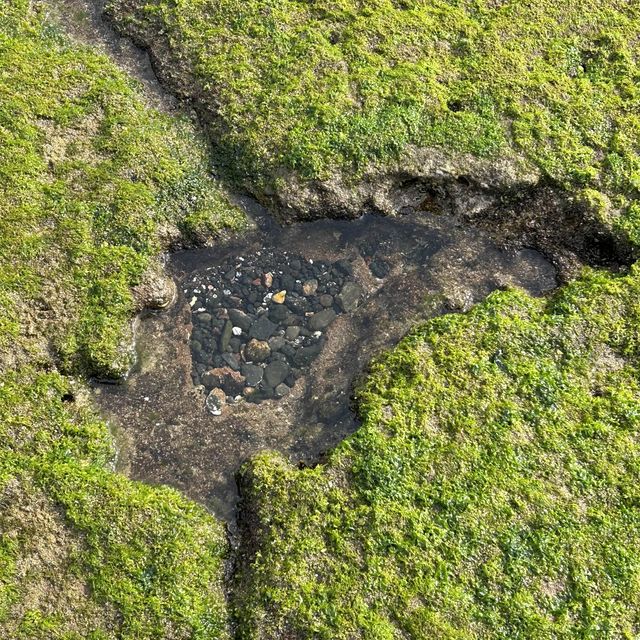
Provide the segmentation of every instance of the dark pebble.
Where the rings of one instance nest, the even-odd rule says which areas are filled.
[[[264,380],[267,386],[274,388],[285,380],[290,371],[289,365],[284,361],[274,360],[268,364],[264,371]]]
[[[390,271],[390,267],[386,261],[376,258],[370,262],[369,267],[372,274],[376,277],[381,279],[386,277]]]
[[[263,377],[263,368],[257,365],[251,364],[243,364],[241,368],[242,375],[244,375],[247,386],[255,387],[262,381]]]
[[[272,322],[264,313],[261,317],[252,324],[249,330],[249,336],[261,340],[266,340],[274,334],[277,329],[277,325]]]

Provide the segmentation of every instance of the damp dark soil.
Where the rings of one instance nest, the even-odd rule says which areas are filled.
[[[377,353],[397,342],[416,322],[441,313],[465,310],[494,290],[510,286],[519,286],[538,296],[556,287],[556,272],[552,264],[533,248],[503,249],[483,231],[458,224],[454,218],[422,211],[396,217],[365,216],[356,220],[324,220],[281,227],[273,225],[214,248],[186,251],[170,256],[168,268],[178,284],[178,297],[169,310],[147,313],[137,321],[138,364],[126,382],[120,385],[95,385],[95,401],[110,420],[120,446],[120,468],[136,479],[172,485],[210,508],[216,515],[233,523],[238,499],[235,476],[243,461],[263,449],[278,449],[300,464],[311,464],[358,426],[349,402],[354,383]],[[302,298],[305,281],[316,280],[333,289],[335,308],[328,325],[314,323],[306,338],[321,340],[315,357],[298,364],[296,376],[286,379],[286,394],[266,392],[259,403],[247,401],[241,388],[227,394],[220,412],[205,401],[215,383],[202,384],[203,358],[214,368],[228,368],[226,363],[235,357],[237,376],[251,359],[246,353],[247,338],[235,350],[227,344],[235,334],[227,332],[225,350],[219,344],[231,310],[251,303],[252,322],[268,317],[274,307],[273,295],[283,291],[280,265],[290,269],[289,284]],[[309,308],[290,313],[292,326],[308,324],[321,307],[319,290],[308,299]],[[200,331],[202,313],[223,318],[217,332],[200,333],[197,347],[207,355],[193,353],[193,331]],[[264,342],[280,336],[294,348],[305,347],[286,334],[286,327],[275,322]],[[345,308],[337,302],[346,283],[359,295]],[[248,276],[260,290],[260,297],[249,303],[234,287],[253,293]],[[214,308],[207,310],[204,292],[221,291]],[[295,352],[275,358],[295,364]],[[265,272],[275,279],[265,286]],[[279,349],[271,343],[271,359]],[[239,267],[251,263],[251,273]],[[336,265],[349,265],[345,274]],[[226,353],[226,361],[212,361]],[[251,332],[250,322],[243,331]]]

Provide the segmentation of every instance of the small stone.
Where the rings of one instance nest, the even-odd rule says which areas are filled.
[[[296,339],[299,335],[300,333],[300,327],[298,326],[288,326],[285,332],[285,338],[288,340],[292,341]]]
[[[202,381],[205,386],[209,388],[213,388],[217,387],[223,389],[229,395],[235,395],[242,392],[245,381],[244,377],[237,371],[235,371],[229,367],[213,368],[206,372],[202,377]]]
[[[284,361],[273,361],[267,365],[264,371],[264,379],[268,387],[274,388],[281,384],[289,374],[290,368],[288,364]]]
[[[219,416],[222,412],[222,408],[226,402],[226,396],[225,392],[221,389],[215,387],[208,395],[205,402],[205,408],[213,415]]]
[[[362,288],[357,283],[350,281],[346,282],[336,300],[338,304],[343,311],[348,313],[353,311],[358,307],[360,299],[363,293]]]
[[[315,313],[310,317],[309,322],[309,328],[314,331],[326,329],[336,318],[336,312],[332,309],[325,309],[325,310]]]
[[[286,298],[286,290],[282,290],[272,296],[272,301],[277,304],[279,304],[279,305],[284,303]]]
[[[206,313],[201,313],[197,315],[196,316],[196,320],[199,324],[208,325],[211,323],[212,318],[211,314],[204,312]]]
[[[281,353],[286,357],[291,359],[295,357],[296,351],[295,347],[289,344],[285,344],[280,350],[280,354]]]
[[[240,364],[238,356],[232,353],[222,353],[222,359],[229,367],[235,371],[240,371]]]
[[[253,362],[262,362],[268,359],[271,354],[271,349],[268,342],[255,339],[251,339],[247,344],[244,351],[245,360]]]
[[[323,295],[319,296],[319,301],[322,306],[323,307],[328,308],[332,306],[333,304],[333,296],[328,294],[321,294]]]
[[[249,337],[258,339],[259,340],[266,340],[274,334],[277,328],[277,325],[270,321],[268,317],[264,314],[252,324],[249,330]]]
[[[376,258],[370,262],[369,266],[370,270],[375,277],[381,279],[386,277],[390,271],[390,267],[386,261]]]
[[[334,265],[338,271],[342,273],[347,276],[353,275],[353,267],[351,263],[346,259],[338,260]]]
[[[256,387],[262,381],[264,369],[258,365],[252,364],[247,363],[242,365],[242,373],[245,378],[246,385],[250,387]]]
[[[279,351],[285,344],[285,340],[283,336],[275,336],[270,338],[268,342],[269,346],[272,351]]]
[[[244,331],[248,331],[251,325],[253,320],[247,314],[242,311],[238,309],[229,309],[228,313],[229,317],[233,324],[235,326],[240,328]]]
[[[272,286],[273,282],[273,274],[270,272],[268,272],[263,275],[263,283],[265,287],[269,288]]]
[[[273,307],[269,310],[269,318],[276,323],[280,323],[284,321],[287,317],[289,313],[287,307],[280,305]]]
[[[224,327],[220,340],[219,347],[221,352],[225,352],[229,346],[229,341],[231,340],[233,333],[232,331],[233,325],[228,319]]]
[[[240,336],[242,333],[242,328],[235,326],[232,327],[232,332],[234,336]]]
[[[290,389],[286,384],[282,383],[275,387],[274,391],[277,398],[281,398],[289,394],[290,393]]]
[[[310,279],[303,283],[303,292],[305,296],[311,296],[315,294],[318,288],[318,280],[314,279]]]

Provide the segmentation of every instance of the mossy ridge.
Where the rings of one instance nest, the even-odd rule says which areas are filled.
[[[258,188],[275,183],[291,169],[303,177],[325,179],[337,170],[356,175],[372,165],[394,162],[411,146],[434,147],[491,158],[521,155],[569,190],[596,190],[607,204],[600,212],[610,225],[621,225],[637,242],[636,217],[628,208],[640,187],[640,159],[636,142],[640,134],[637,27],[640,11],[634,3],[573,0],[564,3],[479,0],[452,1],[326,0],[311,2],[260,0],[110,0],[109,13],[118,26],[153,46],[160,40],[165,41],[163,68],[174,63],[191,70],[191,80],[182,79],[179,90],[193,96],[204,110],[217,116],[211,123],[217,143],[244,180]],[[619,218],[611,212],[627,212]]]
[[[106,425],[79,400],[72,401],[72,394],[80,390],[59,374],[25,370],[4,377],[0,386],[0,442],[0,559],[0,635],[19,638],[110,638],[151,639],[160,637],[217,639],[227,637],[226,605],[222,583],[227,545],[223,526],[204,510],[171,489],[135,483],[108,469],[114,453]],[[12,512],[26,505],[20,517]],[[56,548],[64,559],[58,562]]]
[[[0,265],[0,346],[6,353],[25,351],[27,357],[47,357],[46,346],[28,337],[42,334],[54,343],[67,368],[115,376],[130,365],[130,352],[121,347],[135,305],[130,287],[138,283],[151,258],[181,234],[187,240],[197,234],[213,235],[225,228],[237,228],[243,219],[239,211],[230,205],[207,171],[206,147],[187,120],[180,121],[147,108],[132,83],[104,57],[68,42],[54,27],[41,21],[29,2],[13,0],[0,8],[0,155],[0,175],[2,183]]]
[[[257,551],[240,582],[235,602],[241,637],[397,638],[632,638],[640,623],[638,611],[640,565],[634,551],[640,542],[639,493],[640,359],[640,270],[636,267],[624,278],[591,271],[547,302],[516,291],[495,293],[466,315],[442,316],[419,327],[375,364],[358,397],[363,426],[333,452],[327,464],[313,469],[295,470],[277,454],[262,454],[245,469],[249,503],[258,522],[251,527]]]
[[[243,224],[241,213],[227,202],[221,189],[208,175],[205,145],[188,121],[159,114],[146,107],[135,86],[104,57],[69,42],[56,27],[42,20],[34,2],[11,0],[0,5],[0,636],[20,639],[226,638],[226,604],[221,585],[226,544],[223,526],[202,509],[170,489],[143,486],[112,472],[113,446],[106,424],[87,408],[82,382],[60,374],[55,365],[61,365],[67,373],[121,375],[131,363],[121,344],[135,306],[131,287],[139,283],[155,255],[172,241],[209,237]]]

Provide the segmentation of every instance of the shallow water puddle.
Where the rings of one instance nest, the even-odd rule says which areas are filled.
[[[297,380],[306,374],[309,366],[322,350],[326,340],[326,331],[340,314],[356,310],[364,293],[363,288],[354,280],[352,263],[348,259],[330,263],[283,251],[264,250],[247,256],[231,256],[222,264],[208,267],[191,278],[182,294],[191,295],[192,323],[191,345],[194,368],[191,376],[195,386],[202,385],[206,392],[205,408],[213,415],[221,415],[228,405],[243,401],[258,402],[288,396]]]
[[[172,485],[210,508],[219,516],[233,522],[238,497],[234,476],[244,459],[266,448],[281,450],[295,461],[313,462],[358,426],[349,408],[352,382],[377,352],[396,343],[417,321],[445,312],[465,310],[497,288],[519,285],[537,296],[556,287],[555,270],[541,254],[529,249],[507,253],[478,229],[460,227],[449,217],[420,213],[397,218],[364,217],[355,221],[321,221],[262,231],[215,248],[183,252],[172,257],[170,267],[179,285],[179,299],[169,311],[148,314],[140,320],[138,331],[139,364],[125,385],[95,387],[95,398],[113,426],[121,446],[120,466],[134,478]]]

